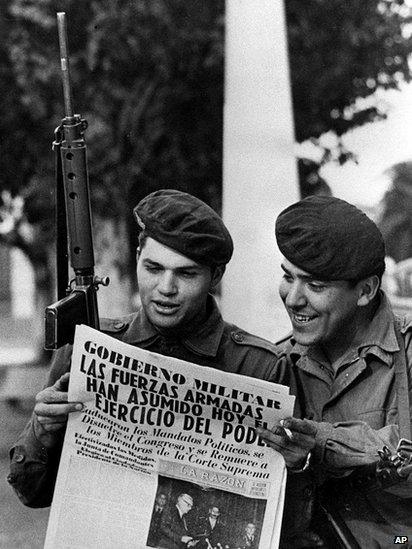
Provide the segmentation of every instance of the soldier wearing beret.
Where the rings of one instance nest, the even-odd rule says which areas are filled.
[[[292,334],[281,343],[294,377],[292,390],[296,395],[302,419],[292,418],[283,421],[285,430],[273,432],[261,430],[261,434],[272,447],[283,454],[290,472],[283,529],[286,548],[321,545],[320,539],[303,533],[312,512],[315,494],[328,500],[350,547],[391,547],[398,532],[412,539],[412,442],[400,439],[410,426],[412,395],[412,318],[395,318],[390,304],[380,287],[385,255],[383,239],[376,225],[362,212],[351,204],[333,197],[319,196],[307,198],[289,207],[279,215],[276,225],[277,244],[284,257],[282,262],[283,278],[280,284],[280,294],[292,325]],[[322,523],[320,534],[326,532]]]
[[[271,378],[278,357],[275,345],[250,334],[223,320],[211,292],[221,279],[233,251],[232,239],[221,218],[205,203],[186,193],[174,190],[160,190],[149,195],[138,204],[134,211],[140,231],[137,255],[137,276],[141,306],[136,312],[125,317],[101,321],[101,330],[125,342],[160,354],[235,373],[267,379]],[[57,351],[52,362],[47,388],[39,393],[32,418],[11,451],[11,472],[8,479],[25,505],[38,507],[50,505],[61,451],[62,438],[69,413],[81,407],[81,403],[67,403],[67,386],[70,366],[71,346],[66,346]]]

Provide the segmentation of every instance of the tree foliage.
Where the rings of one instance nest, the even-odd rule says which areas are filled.
[[[148,192],[163,187],[173,187],[192,192],[219,210],[222,178],[223,81],[224,45],[224,0],[56,0],[6,0],[0,4],[0,29],[3,35],[0,50],[0,91],[2,95],[0,126],[2,153],[0,157],[0,193],[6,191],[0,204],[0,239],[20,246],[37,265],[45,265],[53,236],[53,162],[51,147],[53,130],[64,116],[55,12],[64,10],[67,14],[75,110],[88,120],[87,138],[93,211],[103,217],[132,224],[131,207]],[[406,31],[411,18],[404,0],[285,0],[288,30],[296,133],[297,140],[316,139],[329,130],[339,137],[352,128],[385,115],[372,100],[376,89],[396,88],[410,77],[408,59],[412,45]],[[340,146],[337,156],[342,163],[351,155]],[[129,272],[131,267],[119,258],[118,267],[123,272]],[[12,199],[17,195],[25,200],[23,209]]]
[[[26,216],[33,224],[41,220],[51,220],[53,161],[50,152],[53,129],[64,115],[55,12],[65,11],[67,15],[73,91],[75,108],[88,122],[87,138],[93,210],[103,217],[131,222],[131,206],[150,191],[164,187],[173,187],[192,192],[219,210],[220,203],[222,160],[223,80],[223,0],[208,2],[204,0],[103,0],[87,2],[68,0],[10,0],[7,11],[8,39],[3,57],[7,61],[14,98],[24,111],[28,124],[16,120],[20,131],[24,133],[24,148],[31,154],[37,152],[36,158],[26,160],[32,170],[11,189],[25,195]],[[0,188],[11,188],[9,176],[0,173]],[[48,231],[43,231],[43,242],[52,239],[52,222],[48,223]],[[19,165],[19,159],[17,154],[9,159],[8,166]],[[119,263],[119,268],[127,273],[129,265]]]
[[[401,82],[410,82],[409,56],[412,50],[412,41],[408,34],[408,25],[411,21],[411,10],[403,0],[285,0],[289,41],[289,48],[296,137],[299,142],[309,139],[316,141],[321,135],[329,131],[340,137],[354,127],[385,117],[385,114],[371,97],[377,89],[398,89]],[[343,164],[352,154],[344,150],[340,144],[337,153],[338,160]],[[370,98],[370,102],[359,102],[360,98]]]
[[[412,161],[407,161],[394,164],[389,170],[387,174],[391,180],[391,184],[383,198],[383,206],[378,224],[385,241],[386,251],[387,256],[392,257],[396,263],[412,257]]]
[[[223,2],[171,0],[111,0],[82,3],[74,1],[20,1],[14,1],[13,12],[19,23],[14,37],[19,49],[18,77],[33,111],[56,122],[63,116],[60,79],[58,66],[57,35],[54,17],[56,11],[67,11],[73,85],[76,108],[89,120],[88,141],[91,172],[102,188],[98,192],[109,214],[115,199],[126,198],[138,178],[145,183],[138,193],[142,195],[161,184],[189,188],[213,200],[213,180],[220,171],[221,159],[223,67]]]

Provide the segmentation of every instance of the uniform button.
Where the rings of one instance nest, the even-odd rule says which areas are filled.
[[[244,335],[242,333],[238,332],[232,332],[233,339],[237,342],[241,342],[244,341]]]
[[[22,454],[15,454],[14,456],[14,460],[16,463],[20,463],[24,462],[25,458],[26,457]]]
[[[121,321],[114,323],[114,328],[119,330],[123,328],[125,325],[125,323]]]
[[[16,475],[12,474],[10,474],[7,476],[7,480],[9,484],[15,484],[17,480],[17,479]]]

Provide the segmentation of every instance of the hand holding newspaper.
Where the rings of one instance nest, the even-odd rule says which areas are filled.
[[[73,351],[68,400],[84,402],[84,409],[71,415],[68,422],[44,548],[124,549],[154,547],[169,549],[185,547],[238,549],[247,535],[257,549],[278,548],[286,475],[283,458],[259,440],[254,427],[262,426],[271,428],[283,418],[292,415],[294,400],[285,386],[209,368],[153,353],[121,342],[86,326],[77,327]],[[222,526],[217,535],[216,524]]]

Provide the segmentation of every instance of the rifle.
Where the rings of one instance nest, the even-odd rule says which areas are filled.
[[[412,441],[405,439],[400,439],[395,453],[391,453],[388,447],[384,446],[382,451],[378,450],[379,461],[363,467],[357,472],[346,478],[343,482],[352,484],[361,490],[371,490],[388,488],[405,482],[412,471]],[[324,490],[318,503],[315,518],[315,530],[320,533],[327,547],[333,547],[339,549],[361,549],[360,545],[353,535],[342,514],[342,509],[339,499],[339,479],[333,490],[328,489]],[[382,524],[387,524],[382,516],[376,514],[373,520],[378,520]],[[409,490],[406,484],[405,488],[409,496]]]
[[[56,182],[57,270],[57,295],[58,301],[47,307],[45,313],[45,349],[51,350],[56,349],[65,344],[73,342],[75,326],[79,324],[86,324],[99,330],[99,319],[96,293],[99,285],[107,286],[109,282],[108,277],[100,278],[95,276],[87,161],[87,153],[84,135],[88,123],[78,114],[74,114],[70,79],[67,40],[66,13],[58,12],[57,17],[65,113],[60,126],[55,129],[53,147],[55,154]],[[74,280],[68,281],[68,256],[75,275]]]

